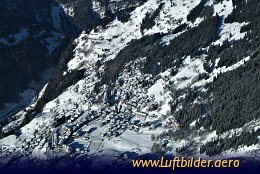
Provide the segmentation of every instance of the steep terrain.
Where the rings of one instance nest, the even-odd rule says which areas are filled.
[[[46,1],[10,0],[4,0],[0,2],[1,13],[0,14],[0,52],[1,56],[0,63],[0,109],[1,117],[8,114],[14,108],[22,107],[25,103],[27,104],[37,92],[42,83],[46,83],[54,67],[58,63],[61,51],[65,48],[69,41],[75,34],[77,30],[73,23],[72,19],[66,14],[57,2],[50,0]]]
[[[80,1],[58,0],[64,10],[74,21],[77,26],[83,30],[75,40],[65,50],[54,75],[41,91],[36,102],[12,117],[11,122],[4,123],[1,134],[4,138],[0,141],[5,148],[1,154],[6,155],[4,166],[14,166],[31,157],[35,157],[34,163],[51,163],[55,156],[69,156],[76,160],[87,156],[93,168],[99,163],[111,164],[119,161],[120,157],[131,159],[149,153],[181,155],[187,156],[194,155],[215,158],[246,157],[259,159],[260,114],[259,91],[260,56],[259,51],[259,20],[260,12],[258,0],[249,0],[245,1],[235,0],[165,0],[125,1],[106,0]],[[81,22],[87,20],[93,21],[88,23]],[[69,159],[66,163],[75,163]],[[65,161],[58,161],[59,165]]]

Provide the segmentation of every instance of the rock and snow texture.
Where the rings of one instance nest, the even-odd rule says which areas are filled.
[[[219,29],[221,30],[220,35],[220,39],[213,43],[213,44],[218,45],[222,45],[225,40],[228,40],[229,42],[233,42],[240,39],[244,38],[246,34],[246,32],[242,33],[240,33],[241,27],[247,25],[247,23],[243,23],[233,22],[235,23],[227,24],[223,24],[223,26]]]
[[[155,0],[148,0],[145,4],[141,6],[136,8],[131,14],[130,20],[124,24],[117,19],[110,23],[106,29],[101,29],[97,31],[92,30],[89,34],[82,33],[82,35],[75,41],[78,45],[76,49],[76,55],[71,61],[68,65],[68,69],[75,69],[85,61],[89,61],[89,59],[97,60],[98,56],[105,55],[107,56],[106,61],[113,59],[129,42],[135,39],[140,39],[142,35],[140,28],[143,20],[147,13],[151,13],[155,11],[159,6],[163,2]],[[190,10],[196,6],[201,0],[196,0],[191,2],[187,0],[183,1],[177,1],[174,6],[171,5],[171,1],[165,1],[165,4],[162,9],[159,16],[155,19],[156,25],[151,29],[145,32],[144,31],[144,35],[149,35],[161,32],[168,33],[176,28],[180,24],[187,22],[186,16],[188,15]],[[78,52],[78,49],[82,50],[83,48],[85,49],[84,45],[87,45],[87,50]],[[92,51],[88,48],[91,47],[93,51]],[[176,22],[180,20],[180,23]],[[86,51],[89,54],[85,54]],[[189,24],[192,26],[194,24]]]
[[[75,41],[74,57],[68,62],[65,74],[73,70],[86,69],[85,77],[74,85],[65,90],[61,95],[54,100],[47,103],[42,113],[26,126],[21,129],[21,136],[17,140],[13,135],[0,141],[9,149],[21,147],[26,138],[33,139],[36,143],[28,145],[32,156],[44,158],[42,151],[47,151],[46,143],[48,138],[54,143],[53,147],[60,150],[55,152],[66,153],[69,147],[82,154],[87,154],[94,158],[96,156],[116,156],[126,152],[133,152],[139,155],[151,152],[155,140],[151,138],[169,130],[176,131],[179,127],[178,122],[171,117],[171,103],[174,99],[173,93],[166,88],[170,84],[178,90],[194,87],[204,90],[204,85],[211,82],[220,73],[231,71],[243,65],[250,57],[245,58],[228,67],[217,67],[219,59],[208,79],[202,79],[198,80],[198,76],[206,72],[203,65],[205,61],[205,55],[193,57],[189,56],[183,57],[184,60],[175,75],[171,75],[171,70],[169,69],[155,77],[149,74],[143,74],[138,66],[145,58],[138,57],[135,61],[129,63],[119,77],[113,90],[108,90],[106,85],[101,86],[101,92],[95,94],[95,85],[99,82],[98,73],[103,73],[104,65],[97,71],[96,66],[97,61],[107,62],[115,58],[132,40],[141,38],[145,35],[150,35],[161,32],[166,34],[171,33],[163,37],[162,43],[167,44],[181,33],[171,34],[173,30],[181,24],[187,23],[190,28],[197,26],[204,19],[197,19],[194,23],[187,21],[187,16],[194,7],[199,4],[201,0],[179,0],[175,1],[169,0],[149,0],[133,11],[128,22],[123,23],[116,19],[105,28],[99,27],[89,33],[83,32]],[[246,33],[240,33],[240,28],[248,23],[234,23],[228,24],[222,23],[219,29],[219,39],[211,44],[220,45],[226,40],[232,42],[243,38]],[[218,14],[224,18],[233,11],[232,1],[225,0],[215,5],[213,1],[208,1],[207,5],[214,6],[214,15]],[[143,20],[147,14],[155,11],[163,1],[164,4],[159,14],[155,19],[155,25],[150,29],[144,31],[143,36],[140,28]],[[204,144],[218,136],[213,132],[200,137],[194,137],[194,142]],[[237,155],[244,155],[251,151],[259,149],[259,145],[239,148]],[[53,15],[55,26],[59,28],[59,9],[53,8]],[[177,148],[181,147],[188,142],[183,141],[171,141],[168,145]],[[49,51],[53,50],[56,46],[54,39],[47,39]],[[66,117],[66,122],[54,129],[57,120]],[[99,5],[96,1],[93,8],[101,14]],[[107,100],[113,100],[113,106],[104,105]],[[143,87],[141,82],[149,80],[149,85]],[[62,36],[53,32],[55,40]],[[74,136],[68,142],[64,141],[70,136]],[[229,158],[229,151],[222,155]],[[124,84],[120,85],[120,79],[124,79]],[[68,9],[69,14],[73,16],[73,11]],[[131,92],[131,99],[125,100]],[[56,134],[60,142],[55,142]],[[175,149],[171,149],[170,153],[176,153]],[[127,66],[132,66],[131,70],[127,70]],[[196,119],[190,126],[195,126]],[[166,120],[165,116],[170,116]]]

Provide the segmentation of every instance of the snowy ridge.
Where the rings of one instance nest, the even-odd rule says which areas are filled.
[[[74,16],[74,10],[72,6],[71,8],[71,4],[62,4],[61,6],[66,14],[72,17]]]

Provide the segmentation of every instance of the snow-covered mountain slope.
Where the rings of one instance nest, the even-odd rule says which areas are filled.
[[[59,58],[61,51],[76,32],[73,22],[66,14],[58,3],[54,1],[26,1],[18,0],[16,1],[4,0],[0,2],[1,13],[0,16],[0,51],[1,57],[0,61],[1,65],[0,70],[0,119],[7,117],[15,113],[29,103],[35,94],[34,90],[38,90],[42,83],[46,83],[47,77],[51,69],[53,69],[59,60]]]
[[[227,0],[206,1],[202,0],[146,0],[129,7],[128,1],[117,1],[116,8],[110,0],[103,8],[101,1],[89,1],[99,19],[109,19],[98,24],[90,31],[82,31],[78,38],[74,40],[72,47],[66,50],[67,60],[64,67],[59,69],[56,76],[45,86],[36,102],[13,117],[13,121],[3,126],[2,133],[5,137],[0,141],[4,148],[1,157],[8,156],[5,160],[7,165],[14,165],[35,156],[35,163],[58,156],[70,156],[76,159],[88,156],[92,162],[92,167],[102,162],[111,164],[119,160],[122,155],[129,159],[152,152],[161,154],[213,156],[217,158],[242,157],[255,157],[259,160],[259,103],[258,99],[259,91],[258,79],[259,75],[259,64],[258,23],[254,15],[246,14],[247,19],[239,12],[256,7],[257,0],[249,0],[242,2]],[[70,6],[63,2],[63,6],[70,16],[75,17],[75,11],[74,6]],[[9,134],[18,129],[17,136]],[[14,158],[14,154],[19,157],[25,154],[23,158]],[[260,9],[257,8],[254,14],[259,14]],[[113,13],[108,15],[106,9]]]

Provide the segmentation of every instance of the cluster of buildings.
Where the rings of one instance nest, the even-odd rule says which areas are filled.
[[[163,127],[163,123],[164,119],[161,114],[158,114],[161,104],[155,100],[155,95],[148,95],[148,90],[156,80],[152,75],[142,73],[141,70],[145,60],[139,59],[126,65],[125,64],[125,69],[120,75],[117,81],[109,87],[104,85],[98,95],[94,93],[93,86],[98,80],[95,73],[95,65],[84,65],[85,67],[90,66],[86,73],[87,78],[83,79],[81,84],[79,83],[69,90],[74,98],[68,99],[56,99],[55,107],[52,107],[51,112],[55,114],[52,127],[42,127],[39,131],[35,133],[35,137],[24,142],[22,147],[25,151],[30,152],[36,147],[42,148],[45,146],[48,151],[55,151],[59,149],[62,149],[69,152],[73,151],[87,153],[87,152],[93,143],[93,138],[92,134],[98,129],[104,129],[100,135],[101,138],[110,140],[121,135],[127,130],[133,131],[135,133],[141,134],[143,128],[147,128],[151,130],[155,130],[160,127]],[[179,128],[178,122],[172,117],[168,117],[165,127],[171,129]],[[76,139],[80,139],[86,142],[86,146],[77,148],[72,150],[69,144]],[[98,58],[103,58],[112,51],[101,47],[99,49],[95,48],[95,53]],[[105,42],[104,37],[101,37],[93,33],[89,36],[93,42]],[[99,120],[99,127],[89,127],[89,124],[97,120]],[[82,38],[86,39],[90,38]]]

